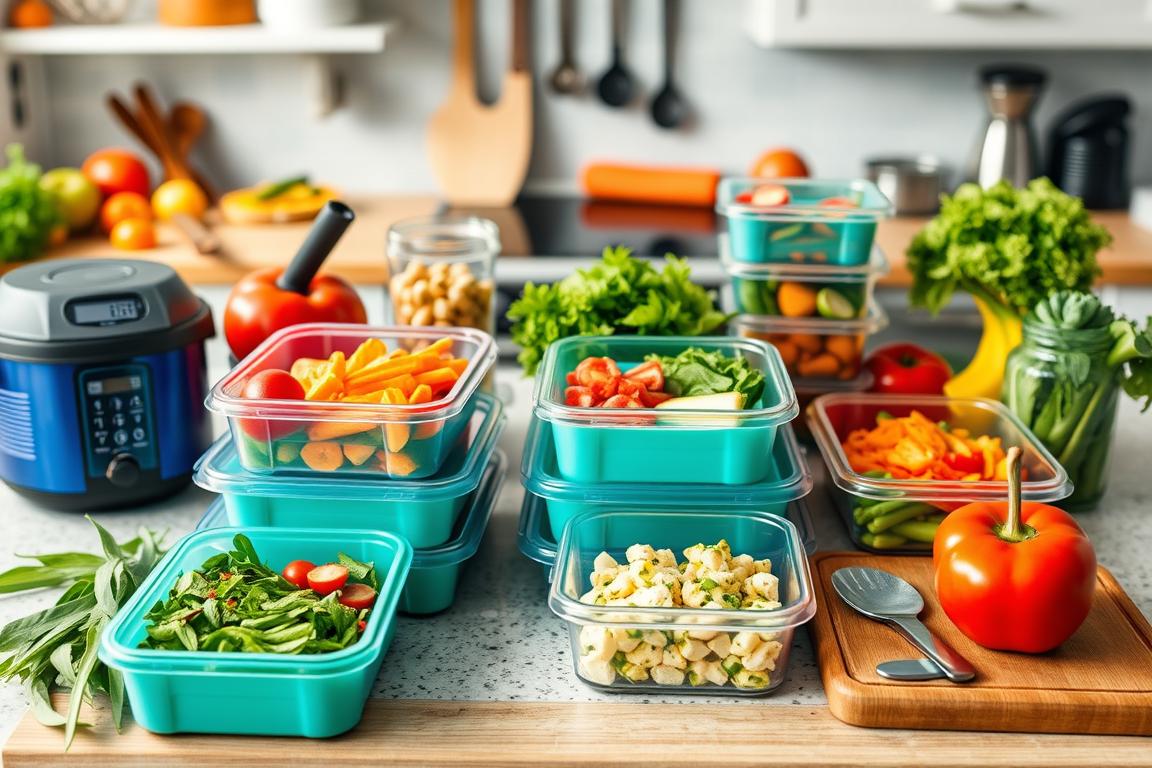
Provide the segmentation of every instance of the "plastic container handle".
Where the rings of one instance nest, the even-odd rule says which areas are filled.
[[[276,283],[279,288],[304,295],[308,294],[310,284],[325,260],[356,216],[350,207],[340,201],[329,201],[318,214],[305,240]]]

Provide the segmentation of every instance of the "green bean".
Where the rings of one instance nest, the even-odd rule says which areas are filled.
[[[914,541],[929,544],[933,543],[939,524],[934,522],[923,520],[909,520],[895,525],[890,532]]]
[[[904,507],[915,502],[909,502],[902,500],[891,500],[875,504],[864,509],[861,515],[855,515],[856,521],[861,524],[865,524],[869,521],[886,514],[898,511]]]
[[[907,543],[907,539],[901,536],[888,533],[873,534],[873,533],[866,532],[861,535],[861,542],[868,547],[876,549],[892,549],[901,547]]]
[[[924,503],[910,503],[900,509],[871,519],[867,524],[868,530],[873,533],[879,533],[889,529],[898,524],[930,514],[937,509],[931,505]]]

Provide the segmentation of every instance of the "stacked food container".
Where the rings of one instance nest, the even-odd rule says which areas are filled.
[[[594,336],[566,338],[550,345],[536,377],[532,418],[521,472],[526,491],[520,531],[520,550],[543,565],[551,580],[549,605],[569,626],[577,678],[602,690],[761,695],[776,689],[786,675],[791,636],[815,611],[805,553],[814,541],[803,499],[812,483],[789,424],[798,413],[795,395],[777,350],[753,339]],[[576,370],[589,363],[627,376],[691,349],[740,361],[764,376],[764,388],[754,401],[727,408],[702,400],[667,401],[668,407],[617,406],[612,399],[596,407],[581,401]],[[683,588],[716,590],[701,602],[641,599],[644,590],[704,566],[675,563],[704,557],[715,569]],[[771,584],[771,600],[745,606],[730,590],[724,605],[708,603],[725,590],[710,578],[743,580],[754,562],[761,564],[757,583]],[[605,582],[606,567],[617,568],[618,586],[637,600],[596,599],[588,588]],[[643,377],[658,391],[666,384],[661,377]]]
[[[309,324],[292,326],[272,336],[213,387],[205,405],[226,417],[229,429],[198,462],[194,481],[219,495],[195,533],[179,541],[106,631],[101,655],[109,665],[122,671],[135,718],[150,731],[330,736],[355,726],[394,632],[396,610],[418,615],[440,612],[452,604],[461,568],[477,551],[505,474],[506,458],[495,448],[505,420],[499,401],[478,390],[497,357],[493,338],[483,331],[453,327],[426,328]],[[278,572],[296,558],[319,564],[336,562],[340,553],[374,566],[380,590],[356,641],[340,650],[295,655],[265,652],[215,652],[142,648],[150,608],[168,595],[178,577],[200,567],[206,558],[232,550],[240,533],[248,537],[262,561]],[[250,385],[264,371],[289,372],[306,389],[306,399],[257,397]],[[233,696],[243,697],[246,706],[235,708]]]
[[[874,242],[877,221],[891,214],[891,204],[870,181],[724,179],[718,188],[717,211],[727,219],[727,233],[720,236],[721,260],[730,280],[726,303],[739,315],[730,323],[734,334],[766,341],[778,347],[803,409],[814,396],[830,392],[861,392],[871,387],[871,378],[861,365],[867,337],[886,327],[887,318],[872,296],[876,281],[887,272],[887,262]],[[797,430],[807,439],[803,424]]]

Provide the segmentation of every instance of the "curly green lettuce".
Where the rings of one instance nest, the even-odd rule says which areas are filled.
[[[940,213],[917,234],[907,252],[908,266],[914,280],[910,295],[913,304],[937,312],[947,304],[956,290],[966,291],[1022,315],[1051,294],[1062,289],[1088,290],[1100,271],[1095,254],[1111,242],[1111,237],[1105,228],[1092,222],[1080,199],[1063,193],[1047,178],[1032,181],[1020,190],[1003,181],[986,190],[975,184],[962,184],[953,195],[942,197]]]
[[[29,260],[39,256],[48,245],[53,228],[61,222],[61,217],[53,195],[40,187],[41,167],[26,161],[21,144],[9,144],[6,150],[9,166],[0,170],[0,263]]]
[[[723,325],[729,316],[717,309],[712,293],[691,282],[690,270],[685,261],[669,254],[662,269],[658,269],[648,260],[632,257],[629,248],[605,248],[601,261],[587,269],[582,269],[552,285],[526,285],[521,296],[509,308],[508,317],[513,320],[512,338],[521,348],[518,358],[527,375],[533,375],[548,345],[559,339],[576,335],[608,335],[617,334],[697,336],[709,333]]]

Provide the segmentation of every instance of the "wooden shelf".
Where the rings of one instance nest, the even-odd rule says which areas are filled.
[[[28,55],[114,55],[303,54],[381,53],[394,27],[392,22],[378,22],[296,32],[271,29],[259,24],[204,28],[169,27],[156,24],[64,25],[41,29],[0,31],[0,52]]]

